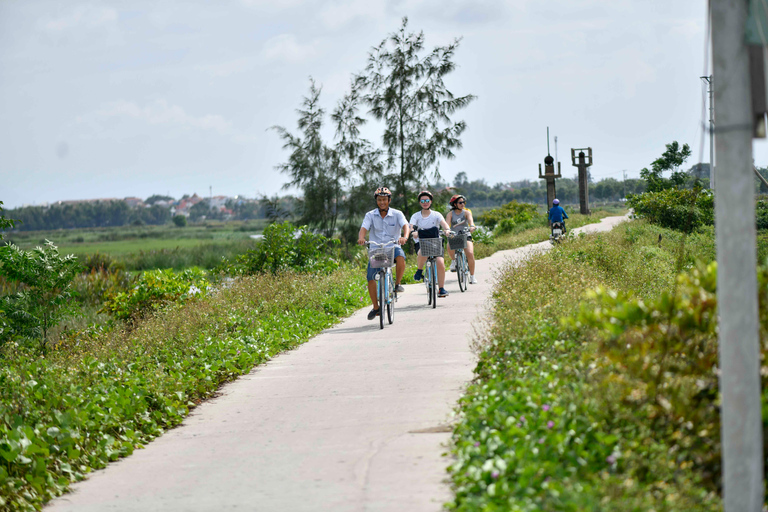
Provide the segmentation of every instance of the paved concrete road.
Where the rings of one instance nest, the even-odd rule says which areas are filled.
[[[378,323],[365,319],[370,306],[295,350],[282,355],[223,388],[221,396],[197,407],[181,425],[127,458],[112,464],[72,487],[74,492],[51,502],[46,511],[174,511],[438,511],[450,495],[445,469],[449,461],[440,455],[445,452],[451,412],[466,383],[472,378],[474,358],[469,347],[478,316],[482,314],[491,290],[493,269],[506,259],[522,260],[549,247],[549,241],[511,251],[504,251],[478,262],[476,275],[481,282],[460,294],[454,273],[447,278],[448,298],[438,299],[437,309],[427,308],[424,285],[409,285],[397,304],[395,323],[380,331]],[[574,231],[608,230],[625,218],[613,217]]]

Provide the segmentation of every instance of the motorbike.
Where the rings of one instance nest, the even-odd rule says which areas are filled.
[[[551,243],[555,244],[559,243],[563,235],[564,231],[564,224],[561,222],[553,222],[551,228],[551,232],[550,239]]]

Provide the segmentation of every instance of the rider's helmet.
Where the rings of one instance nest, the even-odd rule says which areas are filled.
[[[452,196],[449,202],[449,203],[452,208],[455,208],[456,203],[459,199],[463,199],[466,203],[466,198],[464,195],[458,194],[453,196]]]
[[[560,201],[559,200],[555,198],[552,203],[554,205],[559,205]]]
[[[426,190],[422,190],[417,197],[417,200],[420,200],[423,196],[427,196],[432,202],[434,199],[432,193]]]
[[[374,194],[374,198],[376,199],[377,197],[382,196],[388,197],[391,199],[392,195],[390,191],[387,187],[381,187],[377,188]]]

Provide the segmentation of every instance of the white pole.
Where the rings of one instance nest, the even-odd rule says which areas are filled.
[[[756,269],[756,234],[752,164],[752,120],[748,55],[744,33],[749,0],[712,0],[713,75],[719,78],[714,92],[718,129],[715,139],[718,167],[721,171],[715,191],[715,215],[718,274],[719,344],[724,497],[725,512],[760,512],[763,504],[763,465],[761,401]]]

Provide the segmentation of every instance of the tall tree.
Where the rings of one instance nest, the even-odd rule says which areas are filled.
[[[679,170],[685,161],[691,154],[690,148],[687,143],[680,146],[676,140],[671,143],[666,145],[666,149],[662,156],[656,160],[651,165],[651,169],[645,168],[640,171],[640,175],[647,183],[647,191],[654,192],[670,188],[682,188],[685,184],[687,175],[684,171]],[[671,178],[664,178],[662,173],[666,171],[671,171]]]
[[[329,237],[334,233],[339,210],[338,206],[343,194],[343,184],[346,179],[346,169],[342,166],[337,152],[323,142],[321,131],[323,126],[325,111],[319,104],[322,87],[317,86],[314,80],[310,78],[309,95],[303,98],[302,107],[296,111],[299,116],[297,126],[302,135],[294,135],[285,128],[280,126],[273,127],[280,135],[284,142],[283,148],[291,151],[287,162],[278,165],[277,169],[290,176],[291,180],[283,188],[294,186],[303,190],[303,198],[300,204],[300,223],[320,229]]]
[[[456,68],[453,60],[460,38],[445,46],[437,47],[425,54],[423,31],[417,34],[408,32],[407,16],[398,31],[391,34],[369,53],[367,65],[364,72],[356,77],[357,86],[365,93],[363,98],[370,107],[370,112],[377,120],[384,121],[383,145],[387,153],[389,168],[395,170],[397,184],[394,204],[409,212],[410,200],[417,196],[413,190],[426,181],[430,168],[434,169],[433,178],[439,178],[439,158],[455,158],[454,150],[462,147],[460,136],[467,129],[464,121],[453,122],[450,116],[459,109],[466,107],[476,96],[470,95],[455,97],[445,86],[443,78]],[[417,209],[414,201],[413,210]]]
[[[338,165],[343,167],[346,180],[344,199],[341,204],[340,213],[344,220],[341,230],[342,238],[347,242],[357,241],[361,218],[373,206],[373,191],[384,182],[384,166],[382,162],[382,151],[374,146],[370,141],[360,137],[360,128],[366,123],[366,119],[359,114],[361,100],[360,89],[353,79],[350,90],[339,102],[332,115],[336,131],[335,156],[338,160]]]

